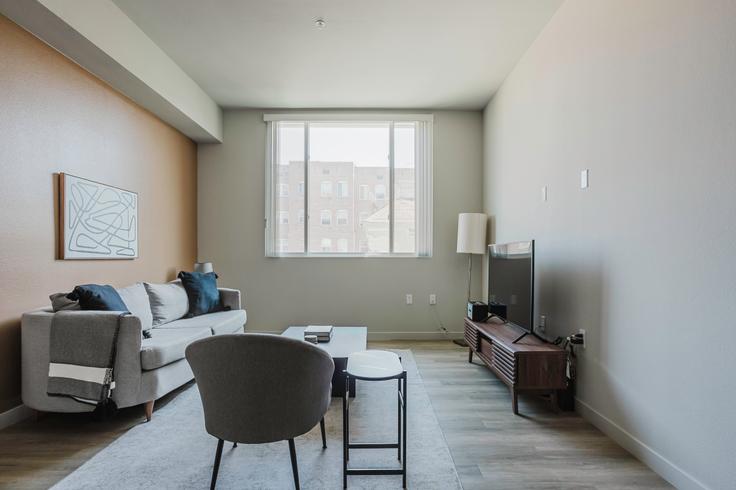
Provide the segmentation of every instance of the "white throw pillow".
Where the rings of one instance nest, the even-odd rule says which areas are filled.
[[[177,280],[166,284],[157,284],[143,283],[148,294],[153,317],[153,327],[177,320],[183,317],[188,313],[189,309],[188,297],[181,281]]]
[[[132,315],[136,316],[140,319],[143,332],[149,330],[153,324],[153,316],[148,294],[145,287],[142,283],[138,283],[124,288],[116,289],[116,290]]]

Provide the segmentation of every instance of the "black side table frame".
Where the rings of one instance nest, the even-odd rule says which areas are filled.
[[[400,375],[382,378],[368,378],[350,375],[345,370],[345,379],[346,387],[343,397],[343,488],[347,488],[347,475],[403,475],[403,488],[406,488],[407,476],[406,470],[407,466],[407,373],[405,369]],[[367,381],[383,381],[397,379],[397,443],[351,443],[349,435],[349,400],[347,395],[351,381],[354,383],[356,379]],[[402,464],[400,468],[349,468],[348,463],[351,449],[390,449],[397,448],[398,459]]]

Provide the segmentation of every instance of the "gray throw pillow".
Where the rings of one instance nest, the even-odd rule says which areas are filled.
[[[153,316],[148,294],[146,289],[142,283],[138,283],[124,288],[115,289],[127,307],[129,312],[140,319],[142,329],[144,332],[152,328],[153,322]]]
[[[81,308],[78,301],[72,300],[66,297],[70,293],[56,293],[49,296],[52,304],[52,310],[56,312],[64,310],[80,310]]]
[[[153,316],[153,327],[167,323],[177,320],[183,317],[188,313],[189,307],[188,298],[185,289],[179,280],[164,284],[156,284],[144,283],[144,285],[149,297],[151,309]]]

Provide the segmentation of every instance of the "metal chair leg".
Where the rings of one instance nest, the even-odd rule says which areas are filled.
[[[237,448],[238,444],[237,442],[234,442],[232,447],[233,449]]]
[[[222,439],[218,439],[218,441],[215,459],[211,481],[210,489],[214,490],[216,486],[216,482],[218,474],[224,442]]]
[[[323,446],[323,450],[327,448],[326,437],[325,425],[324,416],[320,421],[320,427],[322,439]]]
[[[293,438],[288,440],[291,460],[293,474],[295,487],[298,490],[300,489],[298,470],[296,455],[294,439]]]

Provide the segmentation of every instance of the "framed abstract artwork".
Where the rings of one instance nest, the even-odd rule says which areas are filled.
[[[137,193],[67,174],[59,173],[59,258],[64,260],[75,259],[133,259],[138,257],[138,197]]]

